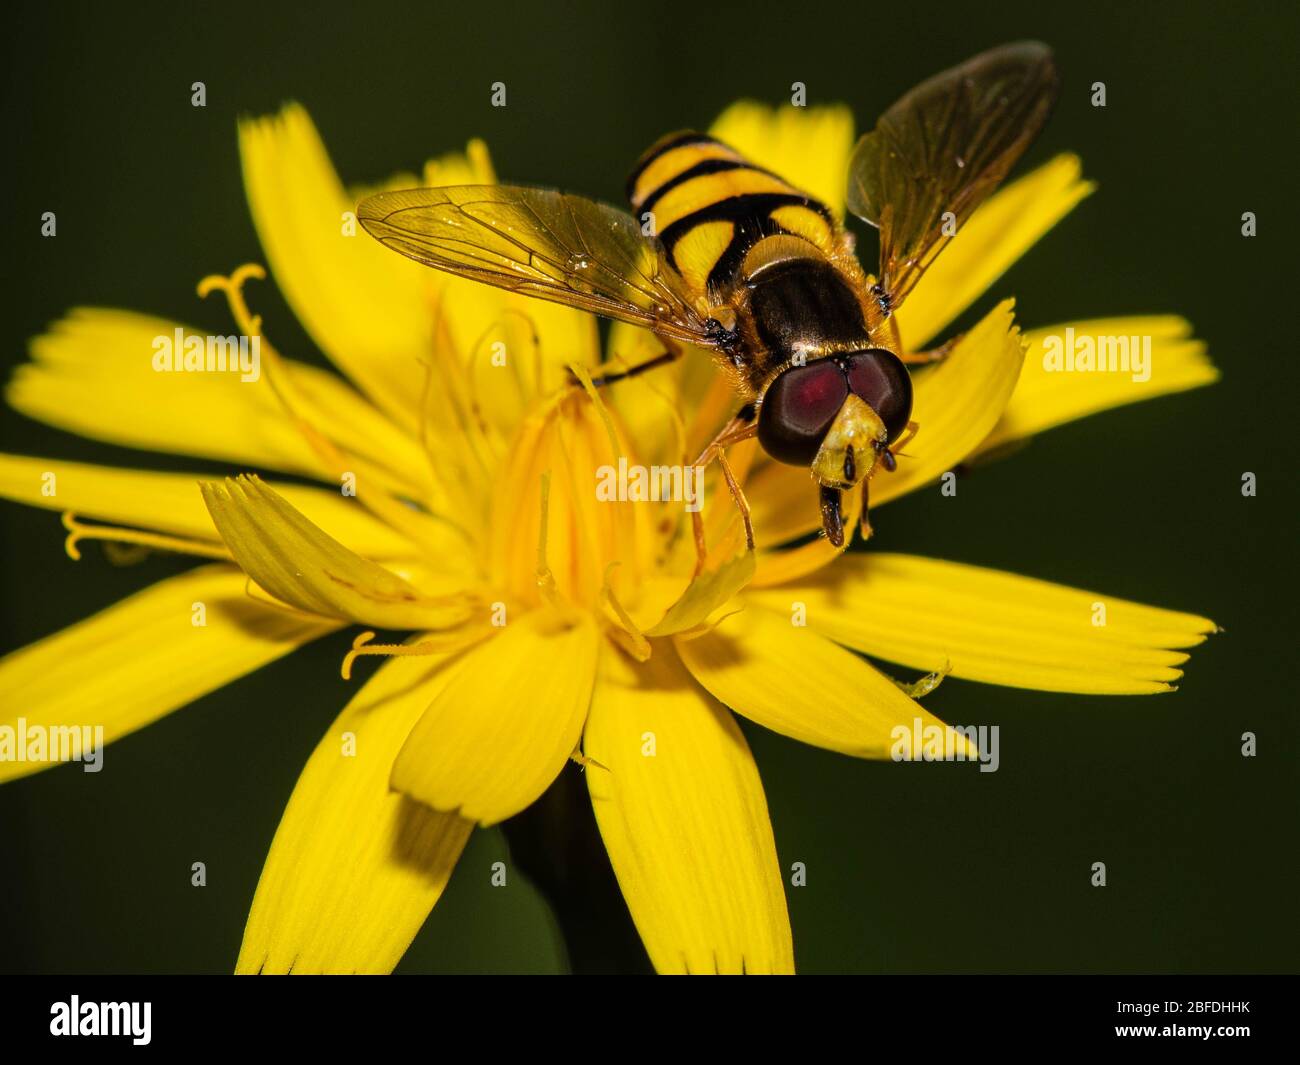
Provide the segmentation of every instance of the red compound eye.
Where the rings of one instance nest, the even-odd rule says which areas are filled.
[[[833,359],[820,359],[801,366],[790,367],[780,373],[765,392],[759,413],[758,438],[765,451],[778,461],[798,465],[811,464],[834,418],[848,395],[849,383],[839,365]]]
[[[907,369],[896,355],[883,349],[874,349],[853,354],[844,359],[850,390],[870,406],[885,424],[890,442],[896,441],[906,428],[911,414],[913,400],[912,385]]]

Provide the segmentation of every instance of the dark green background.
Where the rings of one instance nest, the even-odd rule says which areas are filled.
[[[767,788],[782,865],[805,861],[809,886],[788,891],[801,971],[1275,971],[1296,969],[1297,726],[1295,593],[1295,4],[875,4],[862,0],[830,10],[799,4],[736,7],[593,4],[317,5],[40,5],[7,13],[2,359],[20,362],[28,339],[76,303],[134,308],[228,331],[224,309],[193,294],[197,277],[261,256],[241,193],[234,120],[296,98],[308,106],[345,180],[375,179],[483,135],[506,179],[570,187],[617,202],[630,161],[663,131],[707,122],[736,96],[782,101],[798,79],[813,102],[848,101],[864,126],[910,84],[1003,40],[1038,36],[1058,49],[1064,98],[1030,161],[1075,149],[1101,188],[999,284],[1029,326],[1099,315],[1173,311],[1191,318],[1225,376],[1214,388],[1131,407],[1061,429],[963,483],[955,501],[924,491],[878,515],[878,546],[995,566],[1211,616],[1228,630],[1197,651],[1178,694],[1149,698],[1059,697],[949,681],[926,704],[950,722],[1000,724],[1002,769],[867,763],[820,751],[745,725]],[[300,766],[351,690],[337,678],[343,635],[223,690],[112,747],[99,777],[68,767],[0,787],[0,971],[229,971],[262,861]],[[545,902],[517,876],[505,891],[487,885],[505,842],[479,832],[402,970],[564,971],[565,951]],[[57,516],[0,503],[4,651],[38,638],[187,563],[163,558],[115,569],[93,548],[79,565],[65,558]],[[79,440],[6,412],[0,420],[3,450],[166,468],[195,467]],[[270,285],[255,295],[281,348],[299,358],[320,359]],[[490,82],[508,83],[509,107],[488,107]],[[189,887],[191,861],[207,862],[209,887]],[[44,210],[58,212],[58,239],[38,236]],[[1109,887],[1089,887],[1089,865],[1107,862]],[[1244,730],[1259,735],[1258,758],[1239,755]],[[1241,497],[1241,472],[1258,474],[1258,498]],[[207,82],[208,108],[189,105],[194,80]],[[1088,105],[1093,81],[1107,83],[1108,107]],[[1239,235],[1244,210],[1258,213],[1259,236]]]

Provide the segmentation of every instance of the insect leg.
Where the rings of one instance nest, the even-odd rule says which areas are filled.
[[[674,339],[656,335],[666,348],[664,352],[632,367],[600,373],[592,376],[592,384],[597,388],[622,380],[631,378],[653,369],[676,361],[684,355],[685,351],[684,347]]]
[[[904,434],[894,446],[884,449],[881,455],[882,466],[889,472],[894,472],[897,467],[895,454],[903,454],[901,449],[913,439],[919,431],[919,423],[910,420],[906,426]],[[860,519],[861,534],[864,542],[872,536],[873,531],[869,518],[869,477],[862,482],[862,505]]]
[[[744,523],[747,549],[753,551],[755,544],[750,508],[741,488],[725,455],[725,447],[757,435],[757,426],[752,408],[747,406],[719,432],[692,465],[706,467],[713,461],[718,461],[725,481]],[[702,573],[707,554],[704,525],[701,511],[692,511],[692,523],[697,555],[695,575]]]
[[[937,347],[924,352],[905,354],[900,353],[899,357],[906,365],[925,365],[943,361],[948,357],[954,347],[962,338],[965,334],[958,334]]]
[[[720,448],[717,453],[717,459],[730,492],[741,516],[745,531],[747,550],[753,551],[755,546],[755,540],[751,517],[750,507],[727,459],[724,451]]]
[[[913,421],[909,421],[905,429],[904,435],[889,449],[896,454],[902,454],[902,448],[908,444],[915,438],[919,431],[919,423]]]

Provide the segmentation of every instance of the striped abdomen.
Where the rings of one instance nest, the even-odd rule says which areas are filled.
[[[776,175],[746,162],[736,151],[706,135],[688,132],[672,134],[660,140],[641,157],[628,181],[628,193],[635,215],[644,225],[647,213],[653,215],[653,230],[665,246],[674,265],[694,291],[716,300],[724,299],[741,279],[740,270],[748,252],[763,238],[784,233],[804,238],[829,257],[834,251],[836,235],[835,219],[824,205]]]
[[[711,307],[725,306],[734,312],[740,345],[731,358],[749,392],[758,396],[777,371],[793,361],[867,348],[872,327],[863,298],[867,284],[829,208],[772,173],[748,163],[730,147],[698,133],[677,133],[659,140],[639,161],[628,182],[628,196],[643,226],[653,214],[653,230],[664,244],[670,260],[696,295]]]

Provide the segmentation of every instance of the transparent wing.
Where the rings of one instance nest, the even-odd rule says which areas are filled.
[[[362,200],[357,213],[364,228],[385,246],[431,267],[537,298],[558,302],[635,324],[688,343],[716,347],[717,337],[689,302],[684,282],[665,256],[659,241],[645,237],[631,215],[588,199],[551,190],[500,185],[446,187],[384,192]]]
[[[953,234],[1002,180],[1044,126],[1057,97],[1058,77],[1050,49],[1039,42],[1023,42],[992,49],[919,85],[896,102],[858,142],[850,162],[847,205],[854,214],[881,230],[880,282],[895,309],[901,303]]]

